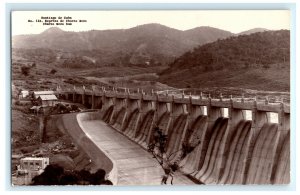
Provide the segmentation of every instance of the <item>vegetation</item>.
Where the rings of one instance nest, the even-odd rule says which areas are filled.
[[[56,69],[52,69],[50,72],[52,74],[54,74],[58,71]]]
[[[39,122],[37,117],[33,115],[29,115],[28,113],[30,107],[26,106],[20,106],[14,105],[12,109],[12,139],[13,137],[12,144],[12,149],[13,151],[18,149],[23,150],[26,152],[26,148],[23,147],[26,147],[33,146],[39,143],[40,138],[39,127]]]
[[[71,58],[65,59],[63,63],[62,62],[62,67],[67,68],[88,68],[93,67],[95,66],[95,62],[94,64],[93,62],[82,57],[73,57],[75,58]]]
[[[225,69],[247,68],[254,67],[260,67],[275,64],[289,62],[290,50],[290,42],[289,31],[285,30],[279,31],[271,31],[255,33],[250,35],[242,35],[221,40],[195,48],[192,52],[188,52],[176,59],[164,73],[180,68],[181,69],[188,69],[196,66],[204,71],[209,71]]]
[[[14,36],[12,42],[12,48],[22,48],[25,55],[30,55],[33,60],[38,60],[49,63],[55,62],[58,58],[55,57],[67,58],[71,59],[75,56],[80,58],[84,56],[95,59],[100,66],[107,66],[111,64],[122,65],[127,65],[130,63],[136,65],[143,65],[147,64],[152,65],[166,64],[173,60],[175,57],[196,46],[209,42],[215,41],[218,39],[227,37],[232,35],[232,33],[218,29],[209,27],[203,27],[182,31],[158,24],[145,24],[130,29],[114,30],[94,30],[83,32],[66,32],[54,27],[48,29],[42,33],[33,35]],[[78,68],[80,63],[68,60],[64,65],[71,68]],[[92,65],[87,62],[78,59],[87,65]],[[57,55],[59,52],[66,55]],[[35,51],[38,55],[33,55]],[[50,51],[47,53],[44,51]]]
[[[30,72],[30,67],[26,66],[22,66],[21,69],[21,71],[24,76],[28,76]]]
[[[90,173],[90,172],[86,170],[76,171],[73,170],[69,171],[58,165],[54,164],[55,165],[49,165],[45,168],[44,172],[37,176],[35,176],[32,180],[32,184],[30,185],[112,185],[111,181],[105,179],[106,172],[102,169],[98,169],[95,173]]]
[[[19,56],[26,59],[26,58],[32,60],[30,61],[35,61],[31,64],[32,68],[36,66],[36,62],[40,62],[51,63],[55,61],[56,59],[56,51],[54,50],[43,48],[29,48],[25,49],[21,48],[15,48],[12,50],[12,54],[15,55],[17,54]]]
[[[182,144],[181,148],[173,153],[169,154],[167,154],[167,144],[169,140],[168,136],[163,133],[163,131],[156,126],[153,130],[153,137],[152,141],[148,146],[148,151],[152,153],[153,157],[157,160],[163,169],[165,174],[163,176],[161,182],[161,184],[167,184],[168,178],[171,177],[171,181],[170,182],[173,186],[173,178],[174,172],[178,171],[181,167],[179,165],[181,160],[183,160],[186,156],[188,154],[193,151],[196,147],[196,146],[200,144],[200,140],[195,143],[189,143],[188,140],[189,136],[186,137],[188,137]]]
[[[194,88],[205,87],[218,87],[222,86],[246,88],[264,90],[271,90],[288,91],[289,87],[290,35],[289,30],[282,30],[278,31],[269,31],[256,33],[248,35],[242,35],[221,40],[198,47],[191,51],[186,53],[172,62],[167,69],[161,72],[159,81],[176,87],[185,87],[189,86]]]

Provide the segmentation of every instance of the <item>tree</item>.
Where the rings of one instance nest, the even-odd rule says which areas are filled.
[[[111,181],[105,179],[106,172],[102,169],[99,169],[93,174],[86,170],[77,171],[73,170],[64,170],[64,168],[58,165],[53,164],[55,165],[49,165],[45,168],[44,172],[37,176],[35,176],[32,180],[32,184],[30,185],[113,185]]]
[[[53,69],[49,72],[52,74],[54,74],[58,71],[54,69]]]
[[[67,172],[63,174],[62,175],[60,178],[59,183],[61,185],[74,185],[78,184],[80,179],[76,173],[72,172]]]
[[[94,185],[98,185],[102,184],[105,180],[105,176],[106,174],[105,170],[102,169],[98,169],[96,173],[95,171],[95,173],[91,175],[90,184]]]
[[[59,183],[60,178],[64,172],[64,169],[58,165],[48,165],[45,169],[43,173],[37,176],[32,179],[33,182],[32,185],[58,185]]]
[[[181,149],[170,154],[167,154],[167,148],[168,136],[164,134],[162,130],[158,127],[156,126],[153,130],[153,137],[152,141],[148,146],[148,151],[152,153],[153,157],[156,159],[163,169],[164,170],[164,174],[162,177],[161,184],[167,184],[167,181],[170,176],[171,178],[171,182],[170,182],[173,186],[173,176],[175,172],[181,168],[179,165],[181,160],[183,160],[186,155],[193,151],[200,142],[198,140],[196,144],[191,145],[188,141],[188,139],[185,140],[182,144],[182,145]]]
[[[24,76],[28,76],[30,71],[30,67],[26,66],[22,66],[21,69],[21,71]]]
[[[263,68],[268,69],[270,68],[270,65],[265,63],[264,65],[263,63]]]

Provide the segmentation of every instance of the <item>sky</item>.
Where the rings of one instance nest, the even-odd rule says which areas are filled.
[[[56,26],[66,31],[83,31],[92,30],[121,29],[125,29],[148,23],[159,23],[166,26],[180,30],[186,30],[201,26],[209,26],[229,31],[233,33],[237,33],[254,28],[265,28],[271,30],[290,29],[290,12],[287,10],[209,10],[184,10],[182,11],[13,11],[11,16],[12,22],[11,27],[12,35],[27,34],[37,34],[42,32],[51,27]],[[37,19],[41,19],[41,17],[63,17],[70,17],[78,22],[72,22],[72,25],[51,25],[43,25],[44,21],[40,22],[36,22]],[[86,22],[79,22],[79,20],[86,20]],[[29,23],[28,20],[34,21]],[[67,22],[64,19],[64,24]]]

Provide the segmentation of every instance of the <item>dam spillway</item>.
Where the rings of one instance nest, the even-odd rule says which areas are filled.
[[[182,172],[205,184],[288,184],[290,180],[289,164],[290,160],[290,135],[290,107],[282,103],[276,103],[260,102],[255,100],[247,101],[232,98],[228,99],[221,99],[203,98],[195,99],[190,96],[184,96],[180,97],[168,95],[121,92],[113,91],[63,90],[59,89],[56,94],[61,98],[88,105],[93,109],[99,109],[99,118],[128,138],[146,149],[153,139],[153,127],[158,126],[168,136],[167,147],[167,154],[174,153],[182,148],[183,143],[187,143],[195,148],[179,162]],[[276,113],[278,117],[278,123],[274,123],[270,117],[270,113]],[[251,120],[246,117],[246,112],[250,112]],[[226,109],[228,115],[224,114]]]

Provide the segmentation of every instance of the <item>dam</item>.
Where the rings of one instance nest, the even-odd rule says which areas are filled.
[[[266,101],[262,101],[233,98],[226,99],[222,98],[216,99],[205,97],[194,98],[186,95],[179,96],[175,95],[139,92],[131,93],[127,91],[120,92],[116,90],[106,91],[105,89],[97,91],[80,88],[70,90],[58,88],[56,92],[59,98],[82,104],[95,111],[75,114],[78,125],[78,133],[70,132],[72,138],[76,140],[90,156],[97,159],[107,171],[115,184],[129,184],[122,180],[122,174],[126,176],[126,167],[130,161],[121,163],[116,160],[120,154],[113,152],[113,148],[119,150],[123,148],[126,155],[126,146],[134,148],[138,146],[144,148],[144,152],[136,149],[137,156],[143,159],[139,163],[149,162],[141,157],[148,158],[147,146],[153,141],[153,128],[157,126],[168,136],[166,147],[166,153],[171,154],[182,149],[184,143],[192,146],[195,148],[180,160],[180,172],[177,178],[178,184],[193,184],[184,178],[185,175],[204,184],[288,184],[290,180],[290,106],[283,103],[270,103]],[[152,184],[149,179],[137,185],[160,184],[158,178],[153,176],[152,180],[157,182]],[[129,141],[123,141],[119,139],[111,139],[116,136],[115,132],[126,137]],[[150,172],[145,173],[149,175],[161,172],[154,167]],[[103,151],[97,157],[92,151],[99,150]],[[71,119],[65,117],[64,122],[73,121],[75,116]],[[274,123],[271,117],[274,113],[277,118]],[[140,179],[138,171],[135,179]],[[155,167],[151,162],[148,166]],[[80,129],[86,132],[84,136]],[[115,136],[107,137],[110,133]],[[112,142],[119,146],[113,146]],[[138,162],[135,166],[139,166]]]

